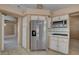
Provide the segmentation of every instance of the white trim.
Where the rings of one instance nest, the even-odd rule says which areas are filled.
[[[18,25],[17,23],[18,27],[18,38],[17,36],[18,42],[18,49],[20,46],[20,31],[21,33],[20,29],[21,25],[20,27],[21,23],[21,17],[18,17]]]
[[[16,23],[14,26],[14,35],[17,36],[17,34]]]
[[[4,15],[2,15],[2,46],[1,50],[4,50]]]

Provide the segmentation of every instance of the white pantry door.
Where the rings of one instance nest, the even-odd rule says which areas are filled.
[[[24,17],[22,21],[22,47],[25,48],[26,48],[27,44],[26,46],[27,36],[27,17]]]

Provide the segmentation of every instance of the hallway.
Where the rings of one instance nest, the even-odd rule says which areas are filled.
[[[75,55],[79,55],[79,39],[71,39],[70,46],[70,54]]]
[[[16,49],[18,46],[17,40],[15,36],[11,37],[6,37],[4,40],[4,48],[7,49]]]

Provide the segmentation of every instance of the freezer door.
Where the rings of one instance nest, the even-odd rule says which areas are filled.
[[[36,35],[37,37],[36,30],[37,24],[35,20],[32,20],[31,23],[31,34],[30,32],[31,36],[30,42],[31,44],[30,43],[31,50],[37,50],[37,39]]]

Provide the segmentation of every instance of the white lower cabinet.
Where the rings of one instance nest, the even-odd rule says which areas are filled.
[[[55,37],[51,38],[53,37],[50,37],[50,48],[57,51],[58,50],[57,45],[57,38],[53,39]]]
[[[61,40],[60,38],[58,45],[58,51],[63,53],[68,54],[68,42],[66,40],[68,39],[63,39]]]
[[[52,36],[51,38],[50,36],[50,49],[58,51],[65,54],[68,54],[69,51],[68,50],[69,46],[68,48],[69,44],[68,39],[64,38],[56,37]]]

